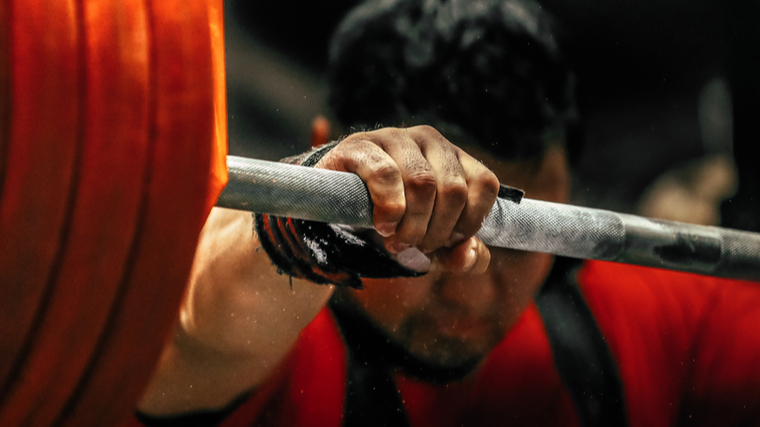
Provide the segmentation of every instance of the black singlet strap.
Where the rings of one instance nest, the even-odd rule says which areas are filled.
[[[551,273],[535,300],[544,323],[560,377],[573,398],[581,423],[584,427],[609,426],[627,426],[622,384],[614,360],[599,328],[577,285],[576,276],[581,263],[579,260],[557,257]]]
[[[378,339],[377,333],[372,325],[358,314],[331,301],[330,307],[340,327],[347,349],[347,376],[346,399],[344,409],[344,427],[404,427],[409,425],[404,406],[392,375],[391,369],[384,357],[383,347],[388,344],[385,339]]]
[[[348,364],[346,398],[344,416],[344,427],[404,427],[409,425],[404,407],[395,383],[389,370],[356,357],[355,353],[349,351],[348,358]]]

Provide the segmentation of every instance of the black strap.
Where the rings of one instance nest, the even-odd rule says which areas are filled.
[[[335,294],[328,304],[339,326],[347,348],[347,383],[344,416],[344,427],[374,427],[387,426],[400,427],[409,426],[406,410],[393,377],[393,372],[399,371],[408,377],[434,384],[442,384],[461,380],[476,368],[478,361],[474,360],[452,368],[434,365],[411,354],[407,349],[393,341],[364,315],[357,311],[351,304],[341,303],[340,294]]]
[[[347,348],[347,384],[343,427],[404,427],[409,425],[405,409],[391,372],[383,347],[391,343],[385,338],[380,338],[375,327],[357,312],[336,302],[334,298],[329,305],[338,323]]]
[[[622,384],[610,351],[582,295],[575,279],[580,265],[580,260],[557,257],[551,273],[535,300],[545,325],[559,375],[574,400],[582,425],[586,427],[605,426],[627,426]]]
[[[356,357],[355,353],[348,351],[348,370],[344,419],[344,427],[404,427],[409,425],[405,409],[390,371]]]

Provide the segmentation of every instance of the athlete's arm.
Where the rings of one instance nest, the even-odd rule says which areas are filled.
[[[331,295],[333,288],[279,275],[254,234],[251,213],[214,208],[202,232],[186,295],[181,309],[176,332],[166,348],[153,379],[139,405],[140,411],[154,415],[169,415],[223,407],[241,394],[256,388],[287,355],[301,331],[316,315]],[[498,182],[494,174],[477,161],[447,141],[433,128],[422,126],[406,129],[388,128],[349,136],[320,160],[316,167],[357,173],[367,183],[373,202],[374,226],[384,238],[384,245],[393,254],[412,246],[428,252],[445,246],[449,247],[440,257],[451,270],[484,271],[491,256],[484,244],[473,236],[494,203],[498,190]]]

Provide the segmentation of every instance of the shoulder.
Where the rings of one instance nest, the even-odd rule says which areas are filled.
[[[631,417],[645,424],[661,417],[672,419],[687,412],[703,420],[719,414],[746,414],[748,410],[760,410],[760,352],[760,334],[756,333],[760,320],[760,284],[609,262],[591,261],[585,263],[578,274],[579,285],[619,368]]]
[[[578,274],[579,286],[605,337],[624,336],[627,340],[646,341],[647,345],[660,344],[665,348],[676,346],[689,347],[698,341],[706,339],[706,333],[712,329],[711,325],[719,321],[724,328],[733,328],[744,322],[745,315],[751,312],[757,312],[760,305],[760,285],[748,282],[715,278],[701,275],[599,261],[591,261],[584,263]]]
[[[760,284],[743,281],[715,278],[702,275],[602,261],[588,261],[583,264],[578,274],[579,285],[589,305],[597,318],[621,321],[627,318],[649,317],[664,322],[671,320],[682,327],[705,316],[709,316],[713,309],[725,306],[744,306],[756,304],[760,296]]]
[[[760,287],[749,282],[716,278],[690,273],[678,272],[655,268],[600,261],[588,261],[583,264],[578,274],[579,285],[595,313],[600,311],[606,313],[615,309],[620,315],[640,313],[645,309],[656,310],[680,310],[696,313],[702,313],[709,306],[717,303],[734,292],[756,294],[760,295]]]

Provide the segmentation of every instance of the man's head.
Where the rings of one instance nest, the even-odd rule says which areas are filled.
[[[369,0],[349,14],[334,36],[330,52],[331,107],[339,123],[346,127],[368,128],[378,124],[393,125],[430,124],[493,170],[501,182],[524,189],[528,197],[561,202],[567,200],[568,174],[563,142],[566,125],[575,115],[571,75],[560,59],[549,24],[539,6],[528,0]],[[361,309],[383,332],[421,359],[437,365],[454,367],[482,359],[503,338],[547,276],[552,260],[549,255],[491,248],[491,263],[486,273],[479,275],[454,275],[433,257],[430,273],[417,279],[365,280],[365,291],[339,290],[337,300]]]
[[[433,126],[456,142],[463,139],[475,142],[491,154],[501,159],[536,158],[553,138],[561,137],[567,123],[575,117],[572,77],[560,56],[548,17],[537,4],[529,0],[369,0],[346,16],[334,35],[330,47],[330,105],[339,124],[361,128],[372,128],[379,124],[388,126],[426,124]]]

